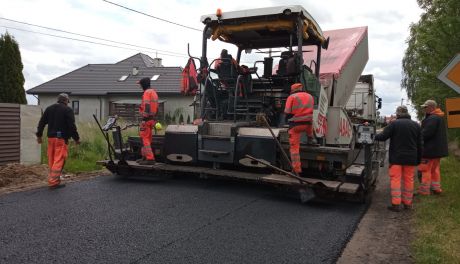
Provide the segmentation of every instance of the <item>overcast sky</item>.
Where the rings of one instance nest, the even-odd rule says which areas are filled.
[[[100,0],[0,0],[0,33],[8,32],[13,35],[19,44],[24,67],[25,85],[26,90],[88,64],[114,63],[141,52],[162,58],[164,66],[185,66],[188,42],[191,46],[192,55],[201,55],[201,32],[163,22],[119,7]],[[402,68],[401,63],[409,33],[409,24],[418,21],[421,12],[415,0],[397,0],[375,1],[366,0],[276,1],[261,0],[255,1],[176,0],[162,1],[140,0],[135,1],[119,0],[110,1],[154,16],[198,29],[203,29],[200,19],[201,15],[214,13],[217,8],[227,11],[273,6],[297,4],[302,5],[316,20],[323,31],[343,28],[368,26],[369,38],[369,60],[363,74],[373,74],[378,95],[383,98],[382,115],[392,114],[397,106],[401,104],[401,99],[406,97],[400,86]],[[140,48],[53,31],[9,21],[4,19],[14,20],[129,44],[145,47]],[[128,48],[124,49],[59,38],[18,30],[18,29],[62,36]],[[210,54],[218,54],[222,47],[213,43]],[[29,104],[36,104],[34,97],[28,96]]]

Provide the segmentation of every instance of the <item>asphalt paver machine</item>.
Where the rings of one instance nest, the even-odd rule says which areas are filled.
[[[214,177],[255,182],[287,188],[298,194],[304,202],[315,195],[355,197],[363,202],[375,182],[379,167],[376,158],[379,151],[373,143],[375,128],[373,122],[353,123],[347,114],[345,106],[368,60],[367,27],[334,31],[325,34],[310,14],[301,6],[282,6],[230,12],[218,11],[214,14],[202,16],[200,21],[204,24],[201,57],[192,57],[199,62],[198,75],[199,88],[195,97],[196,124],[168,125],[163,136],[154,135],[152,144],[157,160],[156,165],[139,165],[134,161],[140,157],[141,142],[139,137],[130,137],[127,143],[122,142],[121,130],[114,117],[101,129],[105,132],[113,130],[113,141],[107,138],[113,158],[98,162],[114,173],[126,177],[140,176],[159,177],[166,174],[177,173],[185,175],[198,175],[204,178]],[[298,175],[292,173],[289,158],[288,128],[285,121],[284,106],[292,84],[302,82],[304,89],[314,97],[314,130],[318,144],[308,145],[305,138],[301,144],[302,173]],[[233,45],[237,51],[235,59],[229,54],[217,60],[208,58],[208,45],[223,42]]]

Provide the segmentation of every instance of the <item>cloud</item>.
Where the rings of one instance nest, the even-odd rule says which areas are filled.
[[[399,22],[403,20],[404,16],[400,11],[394,10],[380,10],[370,11],[366,10],[366,13],[362,14],[358,16],[349,16],[350,19],[364,19],[370,22],[372,21],[376,23],[383,24],[391,25],[401,23]]]
[[[246,1],[242,0],[225,1],[205,0],[177,0],[163,1],[160,6],[157,1],[143,0],[136,1],[119,0],[115,2],[154,16],[202,30],[204,25],[200,21],[201,15],[215,13],[217,8],[221,8],[223,12],[272,6],[291,5],[302,5],[313,17],[323,30],[362,26],[369,26],[369,62],[364,72],[373,74],[376,80],[375,86],[384,99],[384,107],[380,112],[387,113],[394,111],[394,106],[405,94],[400,89],[401,60],[406,46],[405,41],[408,35],[409,23],[417,21],[421,11],[415,1],[388,0],[384,1],[366,1],[362,0],[348,1],[324,0],[320,1],[304,0],[287,1],[275,0]],[[102,1],[68,0],[57,1],[35,0],[15,0],[1,6],[0,16],[26,22],[151,48],[182,53],[184,57],[167,56],[158,52],[165,66],[184,66],[186,61],[187,43],[190,43],[190,51],[195,56],[201,57],[202,32],[188,29],[129,11]],[[156,53],[133,47],[129,50],[63,39],[10,29],[9,31],[19,43],[24,66],[24,73],[26,77],[26,90],[90,63],[114,63],[142,51],[155,58]],[[104,43],[117,46],[123,45],[81,37],[0,20],[0,26],[9,26],[34,31]],[[236,47],[208,40],[208,55],[210,59],[217,57],[223,46],[236,55]],[[5,29],[0,27],[0,33],[4,33]]]

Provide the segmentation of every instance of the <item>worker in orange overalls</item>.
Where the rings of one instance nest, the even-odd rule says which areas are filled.
[[[141,153],[142,153],[142,159],[137,161],[140,165],[151,165],[155,164],[155,159],[152,147],[151,148],[152,138],[152,130],[155,124],[155,120],[158,109],[158,96],[155,90],[151,88],[150,78],[146,77],[147,78],[143,78],[137,82],[144,91],[140,108],[140,113],[142,120],[140,127],[140,136],[142,139],[143,145]]]
[[[299,151],[301,134],[305,132],[307,133],[309,143],[315,143],[312,124],[313,116],[314,99],[311,95],[303,90],[303,85],[300,83],[296,83],[291,86],[290,96],[287,99],[284,111],[288,119],[289,129],[290,155],[294,172],[298,174],[302,171]]]
[[[420,163],[422,152],[422,135],[420,125],[412,120],[409,114],[406,106],[398,106],[396,110],[396,119],[384,128],[383,132],[376,135],[374,140],[383,141],[390,139],[389,154],[389,170],[391,194],[391,204],[387,209],[397,212],[401,211],[401,201],[406,209],[411,209],[414,187],[414,175],[416,166]],[[401,190],[401,179],[403,183]]]
[[[48,136],[48,148],[47,152],[49,169],[48,180],[48,185],[50,189],[65,187],[65,184],[61,184],[60,178],[68,152],[68,141],[71,137],[75,140],[76,144],[80,144],[79,137],[75,123],[75,119],[73,110],[67,106],[69,102],[69,96],[64,93],[59,94],[57,103],[47,107],[39,122],[36,134],[38,143],[41,144],[44,127],[48,124],[47,138]]]
[[[422,122],[422,133],[424,142],[423,145],[423,150],[421,163],[418,168],[422,175],[421,185],[419,187],[418,193],[422,195],[430,195],[431,191],[434,194],[441,194],[442,192],[441,186],[440,163],[440,158],[448,156],[448,147],[446,126],[443,119],[444,113],[437,107],[437,103],[433,100],[428,100],[420,107],[424,108],[426,115]]]

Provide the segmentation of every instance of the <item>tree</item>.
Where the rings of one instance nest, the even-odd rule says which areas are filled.
[[[179,124],[183,124],[184,122],[184,118],[182,112],[179,117]]]
[[[460,50],[460,13],[460,1],[456,0],[417,0],[418,4],[424,11],[419,21],[410,26],[410,35],[407,41],[408,45],[402,62],[403,70],[403,78],[401,82],[402,87],[406,90],[408,97],[418,111],[419,118],[423,115],[423,111],[420,111],[420,106],[426,99],[435,99],[443,108],[446,97],[450,97],[459,96],[456,92],[437,79],[437,75]]]
[[[13,103],[26,104],[27,102],[25,94],[24,85],[25,80],[22,72],[23,68],[19,46],[15,39],[7,33],[0,36],[0,102],[7,103]]]
[[[190,115],[188,115],[187,118],[187,124],[190,124],[191,122]]]

